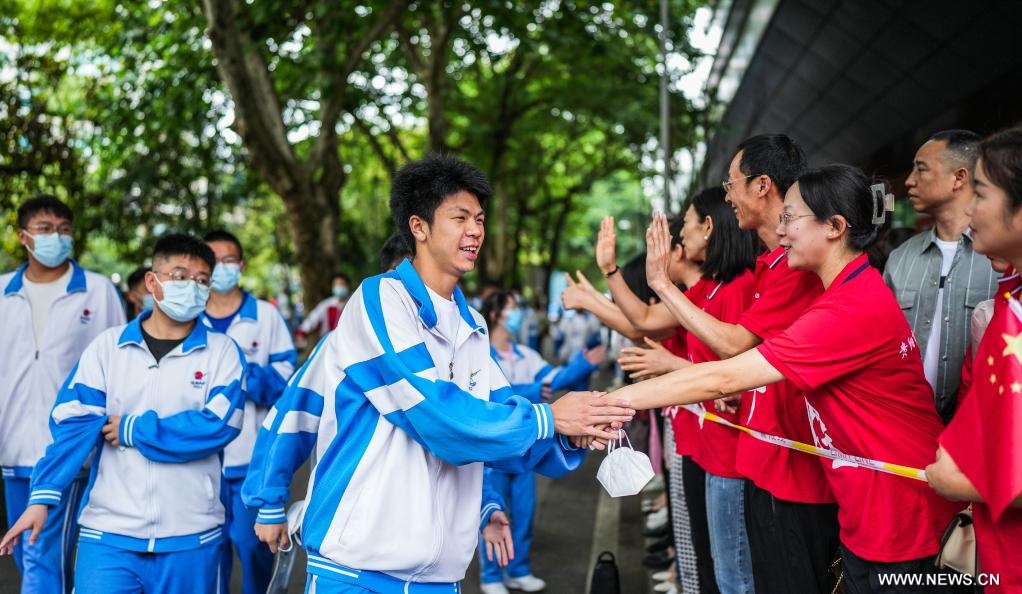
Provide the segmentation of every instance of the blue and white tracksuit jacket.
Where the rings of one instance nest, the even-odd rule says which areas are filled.
[[[244,358],[234,341],[197,323],[188,337],[157,363],[145,344],[140,324],[152,314],[147,311],[125,326],[109,329],[90,344],[60,390],[49,423],[54,440],[33,472],[30,504],[57,504],[62,491],[92,453],[90,478],[79,521],[82,538],[133,551],[170,552],[195,548],[219,540],[225,512],[219,498],[222,448],[239,434],[242,423]],[[100,433],[109,416],[120,415],[119,447],[111,446]]]
[[[501,510],[508,512],[512,520],[511,530],[514,543],[515,557],[507,567],[507,572],[512,578],[532,574],[529,556],[532,539],[532,527],[536,504],[535,479],[531,471],[518,473],[488,468],[484,479],[483,508],[481,515],[481,526],[485,526],[494,511]],[[584,351],[580,350],[564,366],[554,367],[547,363],[538,352],[526,346],[512,343],[510,352],[502,353],[493,350],[492,354],[510,383],[514,393],[523,396],[536,403],[542,401],[542,387],[547,384],[552,392],[587,383],[589,375],[598,368],[584,358]],[[502,571],[495,561],[489,561],[481,553],[482,582],[487,583],[500,581]]]
[[[3,338],[0,342],[0,462],[4,477],[28,478],[51,440],[47,422],[62,383],[86,347],[94,338],[107,329],[124,323],[124,310],[116,289],[104,276],[83,269],[71,260],[72,272],[65,294],[59,296],[51,305],[46,328],[42,337],[35,337],[31,305],[22,287],[26,263],[12,273],[0,275],[0,326],[3,330]]]
[[[287,326],[280,312],[271,304],[244,291],[242,305],[225,333],[234,340],[242,350],[246,361],[244,418],[241,434],[224,449],[224,476],[229,479],[245,477],[260,425],[273,405],[281,395],[297,364],[297,354]],[[207,325],[207,330],[212,330],[205,313],[201,317]]]
[[[260,507],[259,523],[282,523],[291,477],[315,447],[315,464],[309,484],[302,530],[302,541],[309,553],[310,574],[356,584],[361,581],[390,584],[384,591],[403,592],[408,583],[453,583],[463,579],[477,543],[484,462],[520,471],[529,468],[557,477],[579,466],[585,455],[555,433],[551,408],[515,395],[493,358],[481,315],[469,309],[459,288],[453,295],[461,315],[455,341],[441,334],[436,311],[424,283],[408,260],[392,272],[366,279],[348,302],[337,329],[322,340],[263,424],[243,492],[246,505]]]

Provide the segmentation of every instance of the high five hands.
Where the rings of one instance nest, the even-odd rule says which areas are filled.
[[[628,402],[606,393],[598,392],[569,392],[550,405],[553,412],[556,432],[571,437],[576,446],[603,450],[609,441],[617,438],[617,431],[623,424],[632,420],[636,411],[630,407]]]
[[[671,236],[666,216],[659,212],[654,215],[646,234],[647,253],[646,258],[646,270],[647,282],[651,289],[657,291],[671,284],[668,271],[671,248]]]

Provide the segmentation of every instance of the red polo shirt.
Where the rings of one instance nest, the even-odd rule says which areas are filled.
[[[694,456],[700,444],[698,436],[699,429],[697,420],[695,416],[677,406],[664,407],[663,412],[671,424],[674,436],[675,453],[684,456]],[[683,359],[689,360],[688,353],[687,340],[688,332],[680,324],[675,330],[675,334],[663,342],[663,346],[673,354]],[[698,284],[685,292],[686,296],[692,297],[697,294],[693,291]]]
[[[733,324],[741,318],[751,301],[753,290],[754,276],[751,271],[746,271],[728,283],[704,279],[694,286],[694,291],[701,296],[701,309],[719,320]],[[700,447],[692,458],[706,471],[715,475],[730,478],[744,478],[735,470],[735,460],[739,431],[711,421],[704,421],[699,432]],[[717,354],[690,332],[687,339],[689,359],[694,363],[720,360]],[[717,412],[711,401],[695,405],[702,407],[734,423],[739,423],[738,414]],[[696,418],[691,412],[681,412]]]
[[[894,297],[877,270],[871,267],[863,254],[846,266],[826,291],[786,331],[757,347],[761,354],[796,387],[804,392],[803,409],[815,445],[849,454],[922,469],[932,461],[942,424],[933,406],[932,392],[924,376],[919,350],[911,330]],[[873,562],[899,562],[935,555],[943,529],[961,506],[942,499],[924,482],[825,459],[819,459],[839,505],[840,538],[844,546],[860,557]]]
[[[819,277],[810,272],[790,269],[782,247],[760,255],[756,264],[752,304],[737,323],[765,341],[786,330],[823,291]],[[760,441],[743,433],[739,438],[736,456],[736,471],[779,499],[803,503],[833,503],[834,499],[819,463],[815,458],[806,454]],[[744,394],[739,411],[739,419],[744,425],[762,432],[811,443],[801,391],[789,382],[783,381]]]

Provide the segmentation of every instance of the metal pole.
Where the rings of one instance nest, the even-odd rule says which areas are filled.
[[[669,123],[670,119],[669,92],[668,94],[667,46],[669,26],[669,13],[668,0],[660,0],[660,19],[661,27],[659,41],[662,70],[660,80],[660,141],[663,163],[663,197],[665,210],[669,212],[676,210],[672,202],[671,189],[672,172],[671,167],[671,144]]]

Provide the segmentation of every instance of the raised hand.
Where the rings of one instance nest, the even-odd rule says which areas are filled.
[[[623,349],[617,360],[624,371],[629,371],[631,379],[641,379],[661,375],[678,369],[686,365],[686,361],[670,352],[658,342],[644,336],[645,347],[628,347]]]
[[[514,548],[509,518],[501,511],[495,511],[491,515],[487,524],[482,531],[482,537],[485,543],[487,560],[493,561],[495,556],[499,567],[507,567],[509,560],[514,559]]]
[[[597,264],[601,271],[605,274],[612,272],[617,267],[616,256],[615,220],[611,215],[602,219],[596,243],[595,254]]]
[[[25,532],[31,530],[29,538],[29,544],[34,545],[48,517],[48,506],[40,504],[34,504],[28,506],[17,521],[4,536],[0,544],[0,555],[7,555],[12,554],[14,548],[20,540],[20,536]]]
[[[633,418],[635,411],[629,407],[627,401],[602,393],[601,392],[569,392],[550,405],[553,412],[556,432],[568,436],[590,436],[607,441],[615,438],[616,432],[603,428],[616,423],[625,423]]]
[[[671,246],[671,240],[669,228],[665,215],[656,212],[646,233],[647,254],[646,259],[646,273],[648,285],[655,291],[665,287],[671,283],[668,271]]]
[[[574,281],[569,273],[565,273],[567,284],[561,295],[563,306],[567,309],[571,309],[578,310],[585,309],[588,302],[589,295],[584,287],[579,285]]]

